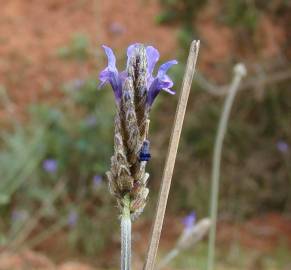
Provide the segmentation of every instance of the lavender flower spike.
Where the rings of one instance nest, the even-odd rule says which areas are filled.
[[[136,43],[129,46],[127,50],[127,61],[125,71],[119,73],[116,67],[116,59],[112,50],[108,46],[103,46],[108,59],[108,65],[99,75],[101,86],[107,82],[111,84],[115,95],[117,110],[115,121],[114,150],[114,154],[111,159],[111,170],[106,174],[109,181],[110,190],[117,199],[121,214],[124,210],[125,204],[129,206],[130,216],[134,220],[143,210],[145,206],[148,193],[147,183],[148,175],[145,171],[145,167],[150,157],[150,152],[144,153],[143,145],[149,144],[148,137],[149,113],[152,105],[155,99],[161,90],[174,94],[175,92],[171,90],[173,82],[167,74],[170,67],[178,63],[175,59],[165,63],[160,66],[156,76],[152,75],[160,56],[158,50],[152,46],[145,46],[140,43]]]
[[[155,65],[159,58],[159,52],[153,47],[137,43],[129,46],[127,52],[127,62],[126,71],[119,73],[116,67],[116,59],[111,49],[105,46],[103,46],[108,58],[108,66],[100,74],[101,85],[108,81],[113,88],[116,100],[117,112],[115,118],[114,143],[114,153],[111,159],[111,169],[106,173],[109,183],[110,191],[115,197],[121,213],[121,270],[130,270],[131,252],[131,221],[137,218],[142,212],[145,207],[149,190],[147,186],[149,175],[146,171],[146,165],[150,158],[150,153],[148,137],[149,123],[149,112],[154,100],[160,91],[164,90],[172,94],[175,93],[169,89],[174,85],[172,81],[166,74],[167,70],[173,65],[177,63],[175,60],[167,62],[160,67],[156,77],[152,75]]]

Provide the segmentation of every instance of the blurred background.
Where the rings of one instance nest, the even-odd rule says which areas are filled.
[[[194,211],[198,220],[209,215],[210,181],[213,147],[223,103],[232,77],[234,63],[243,62],[249,74],[243,79],[234,103],[223,148],[222,159],[217,240],[217,269],[291,269],[291,130],[290,126],[291,116],[291,46],[291,5],[289,0],[224,0],[125,0],[121,1],[75,0],[0,0],[0,270],[17,269],[119,269],[119,229],[118,212],[114,199],[109,193],[105,176],[113,150],[113,120],[115,109],[113,94],[110,87],[97,91],[98,74],[108,64],[100,45],[105,44],[115,50],[120,70],[125,64],[126,48],[130,43],[141,42],[152,45],[159,49],[162,60],[176,59],[180,62],[170,72],[175,84],[174,89],[179,93],[189,46],[192,39],[201,39],[201,45],[197,73],[194,80],[181,139],[159,251],[159,259],[175,246],[176,240],[189,224]],[[148,165],[150,193],[149,201],[144,213],[136,222],[133,229],[134,267],[141,269],[146,249],[176,107],[178,95],[172,96],[161,93],[151,113],[150,137],[152,144],[152,159]],[[207,238],[169,262],[167,269],[204,269],[207,255]]]

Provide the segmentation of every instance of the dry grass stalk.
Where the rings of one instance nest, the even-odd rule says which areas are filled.
[[[185,73],[182,85],[182,89],[177,107],[176,115],[171,137],[165,166],[162,181],[157,208],[154,222],[148,251],[144,268],[146,270],[153,270],[155,265],[155,261],[161,232],[166,208],[168,196],[170,188],[177,151],[181,132],[187,104],[188,99],[192,83],[193,77],[195,70],[196,63],[199,50],[200,41],[193,41],[191,45],[189,54]]]

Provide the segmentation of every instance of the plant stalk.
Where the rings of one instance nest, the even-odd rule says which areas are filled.
[[[123,202],[124,202],[123,212],[121,216],[121,270],[130,270],[131,268],[131,226],[130,207],[129,209],[130,204],[130,200],[128,196],[126,195]]]
[[[220,175],[220,171],[221,155],[222,151],[223,143],[232,106],[236,93],[239,87],[240,83],[242,79],[246,74],[246,70],[244,64],[237,64],[234,68],[234,72],[235,74],[223,107],[223,111],[220,118],[217,134],[215,141],[212,166],[211,185],[210,212],[211,223],[209,239],[208,251],[207,270],[214,270],[215,250],[216,229],[218,206],[219,185]]]

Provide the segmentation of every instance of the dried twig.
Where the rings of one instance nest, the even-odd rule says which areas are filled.
[[[243,83],[239,85],[238,90],[246,90],[254,87],[256,88],[263,85],[264,86],[268,84],[276,83],[281,81],[286,80],[291,78],[291,69],[288,69],[276,72],[275,72],[271,74],[264,74],[264,77],[260,76],[255,76],[247,80]],[[206,91],[216,96],[223,96],[228,94],[229,89],[230,85],[224,85],[220,86],[213,83],[207,80],[202,74],[197,72],[195,79],[198,85]]]
[[[175,161],[181,132],[185,113],[192,82],[196,64],[199,48],[200,41],[193,41],[191,45],[187,63],[186,70],[183,81],[182,88],[177,108],[174,125],[172,131],[169,147],[161,185],[158,203],[154,222],[147,256],[146,261],[144,267],[145,270],[153,270],[154,268],[157,251],[164,218],[165,211],[167,203]]]

